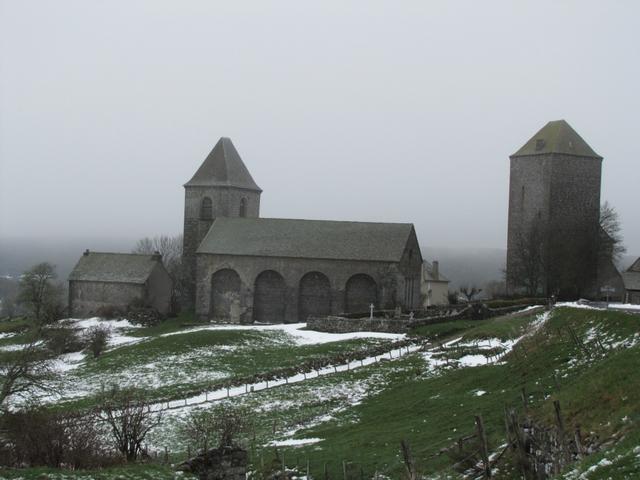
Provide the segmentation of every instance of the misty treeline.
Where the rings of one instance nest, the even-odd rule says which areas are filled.
[[[187,281],[182,262],[183,234],[173,236],[165,235],[160,235],[152,237],[145,237],[137,241],[131,253],[146,254],[150,254],[159,253],[162,257],[162,261],[170,276],[173,283],[171,299],[171,310],[174,314],[179,312],[182,297],[185,293],[185,288]]]
[[[571,242],[567,243],[565,238],[549,231],[542,219],[534,220],[527,232],[519,232],[515,239],[515,248],[516,254],[510,275],[509,281],[532,297],[541,294],[555,294],[574,287],[576,295],[582,293],[587,286],[586,282],[594,275],[588,270],[589,262],[585,259],[594,258],[600,263],[610,261],[616,265],[627,250],[623,244],[622,227],[617,210],[606,200],[600,207],[600,218],[597,238],[591,239],[589,231],[577,235],[577,248]],[[562,265],[552,261],[551,258],[562,259]]]

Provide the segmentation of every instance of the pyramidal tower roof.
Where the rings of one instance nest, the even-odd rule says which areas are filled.
[[[542,129],[541,129],[521,148],[510,157],[551,154],[556,153],[576,156],[602,159],[580,136],[565,120],[549,121]]]
[[[194,175],[184,186],[221,186],[241,188],[260,192],[262,191],[256,184],[229,137],[221,137]]]

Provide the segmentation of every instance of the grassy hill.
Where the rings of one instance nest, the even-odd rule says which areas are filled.
[[[550,313],[435,325],[412,332],[416,341],[427,342],[422,351],[358,368],[224,400],[252,411],[253,430],[244,441],[249,450],[253,469],[260,473],[283,464],[304,474],[308,466],[312,478],[365,478],[404,478],[405,468],[399,442],[409,443],[418,473],[429,478],[462,478],[462,471],[477,460],[477,440],[464,440],[459,451],[458,440],[475,434],[475,415],[483,416],[490,454],[495,458],[504,451],[494,466],[494,478],[518,478],[519,467],[514,454],[506,447],[505,408],[514,408],[523,419],[552,427],[556,424],[554,401],[559,401],[564,429],[572,435],[579,425],[583,444],[595,452],[566,468],[560,476],[567,479],[634,478],[632,473],[640,469],[640,316],[620,312],[560,307]],[[95,386],[102,377],[123,380],[137,370],[136,382],[153,378],[144,388],[155,398],[188,395],[200,391],[215,378],[231,378],[328,355],[339,355],[383,344],[393,339],[353,338],[343,340],[295,337],[302,332],[256,329],[237,330],[215,329],[195,331],[175,322],[158,329],[130,329],[123,336],[142,340],[113,347],[102,359],[85,359],[63,376]],[[205,405],[179,408],[165,412],[163,422],[148,438],[151,450],[169,450],[173,461],[184,459],[190,444],[177,434],[186,414]],[[174,473],[166,466],[135,466],[99,472],[64,472],[65,478],[173,478]],[[91,403],[91,388],[75,399],[58,404],[60,408],[74,408]],[[42,478],[43,470],[0,472],[2,478]],[[49,472],[47,478],[63,478],[61,472]]]

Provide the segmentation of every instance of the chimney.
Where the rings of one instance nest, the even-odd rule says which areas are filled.
[[[435,259],[432,263],[432,276],[434,280],[439,280],[439,262],[436,260]]]
[[[87,249],[83,252],[83,256],[88,256],[90,252],[90,251],[91,250]]]

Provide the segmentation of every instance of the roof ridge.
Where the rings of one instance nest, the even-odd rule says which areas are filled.
[[[285,221],[308,222],[321,222],[344,223],[369,224],[382,225],[390,225],[413,226],[415,225],[411,222],[395,222],[373,221],[343,220],[324,219],[292,218],[268,217],[258,217],[254,218],[244,217],[219,217],[217,218],[233,221],[251,221],[272,220]]]

